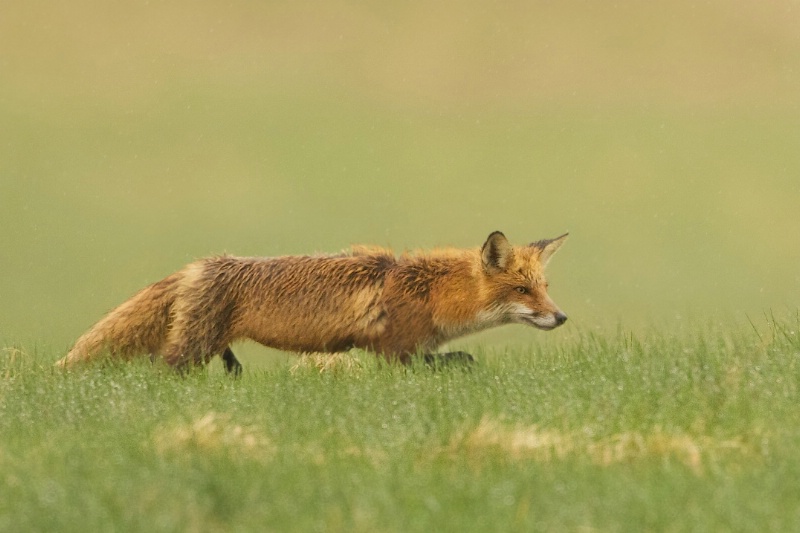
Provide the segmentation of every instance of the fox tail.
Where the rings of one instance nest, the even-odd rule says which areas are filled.
[[[83,361],[88,361],[103,354],[122,359],[128,359],[138,354],[148,353],[152,355],[159,354],[166,341],[172,317],[172,310],[181,276],[176,273],[143,289],[109,313],[78,339],[68,354],[57,362],[56,366],[64,368]]]

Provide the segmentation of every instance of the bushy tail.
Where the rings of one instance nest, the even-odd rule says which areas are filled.
[[[180,273],[176,273],[143,289],[128,300],[113,310],[79,338],[68,354],[55,364],[60,367],[66,367],[82,361],[87,361],[103,355],[127,359],[139,354],[159,354],[165,342],[171,320],[171,313],[180,279]]]

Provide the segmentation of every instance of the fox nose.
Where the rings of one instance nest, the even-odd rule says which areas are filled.
[[[557,311],[554,316],[557,326],[559,326],[566,322],[567,318],[567,315],[560,311]]]

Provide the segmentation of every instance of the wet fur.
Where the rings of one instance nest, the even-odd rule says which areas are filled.
[[[239,373],[242,368],[228,345],[237,339],[248,338],[270,347],[297,352],[340,352],[356,347],[371,350],[389,360],[407,362],[413,354],[435,350],[441,343],[472,332],[514,321],[512,289],[521,284],[531,289],[523,308],[553,316],[558,310],[546,294],[542,267],[562,241],[541,241],[525,247],[512,247],[501,233],[495,231],[481,249],[463,250],[450,249],[397,255],[383,248],[357,247],[342,255],[294,256],[271,258],[210,257],[190,264],[178,272],[147,287],[109,313],[78,340],[70,352],[57,364],[64,366],[106,355],[127,359],[143,353],[162,358],[170,365],[180,367],[207,363],[214,355],[222,355],[227,371]],[[463,360],[465,353],[449,359]]]

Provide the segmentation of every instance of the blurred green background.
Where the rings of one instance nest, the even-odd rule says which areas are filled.
[[[0,341],[64,349],[101,315],[139,289],[196,258],[212,254],[263,255],[337,251],[353,243],[373,243],[401,249],[442,245],[477,246],[496,228],[518,244],[571,231],[571,239],[550,266],[551,295],[571,317],[570,328],[677,326],[689,321],[738,320],[765,312],[796,313],[800,302],[800,5],[797,1],[549,2],[259,2],[255,1],[49,2],[13,0],[2,3],[0,32]],[[542,337],[524,328],[505,328],[476,339],[488,342]],[[567,327],[548,335],[569,335]]]

